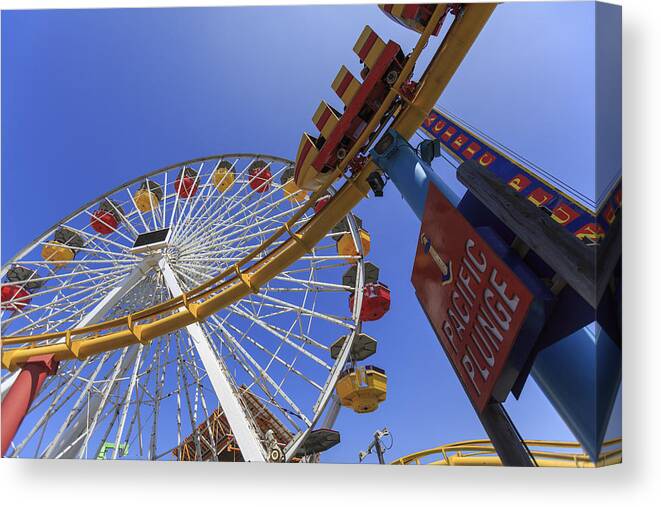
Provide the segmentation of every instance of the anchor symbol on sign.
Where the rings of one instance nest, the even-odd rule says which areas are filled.
[[[439,268],[442,274],[441,280],[443,286],[451,283],[453,278],[452,273],[452,264],[451,259],[446,263],[441,257],[431,244],[431,242],[423,232],[420,237],[420,239],[425,254],[429,254]]]

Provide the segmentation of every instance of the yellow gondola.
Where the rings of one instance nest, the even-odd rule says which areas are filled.
[[[342,373],[336,385],[336,393],[342,406],[352,407],[353,410],[358,413],[366,413],[375,411],[381,402],[385,401],[387,388],[387,377],[384,370],[371,365],[363,367],[351,368]]]
[[[52,264],[55,269],[59,269],[67,265],[68,262],[74,259],[78,249],[83,247],[84,243],[81,237],[74,231],[61,227],[55,233],[53,239],[44,244],[41,253],[43,259]]]
[[[137,208],[143,213],[149,212],[153,209],[157,208],[162,198],[163,194],[161,187],[157,184],[149,180],[145,180],[134,196],[134,201]]]
[[[355,264],[359,255],[358,249],[350,232],[346,232],[341,235],[337,241],[337,249],[338,255],[345,256],[350,258],[345,259],[347,263]],[[365,229],[360,229],[359,234],[362,246],[363,256],[367,256],[370,250],[371,240],[370,234]]]
[[[219,163],[212,175],[212,181],[216,189],[221,192],[225,192],[233,186],[235,182],[236,176],[234,172],[233,166],[230,162],[222,160]]]

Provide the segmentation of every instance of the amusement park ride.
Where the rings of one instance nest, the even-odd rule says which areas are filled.
[[[602,207],[591,211],[434,106],[495,8],[495,4],[410,4],[380,6],[390,18],[421,35],[408,55],[395,41],[385,42],[367,26],[353,48],[363,67],[359,80],[343,65],[331,85],[343,105],[342,112],[323,100],[312,117],[318,134],[303,133],[295,162],[261,154],[225,154],[192,160],[143,175],[97,198],[56,224],[2,267],[2,456],[130,458],[233,461],[314,461],[341,438],[332,427],[341,406],[361,413],[374,411],[386,398],[387,376],[383,368],[361,364],[377,352],[377,341],[362,331],[363,323],[382,318],[390,309],[390,289],[380,280],[378,267],[367,261],[371,236],[351,211],[370,191],[379,197],[390,179],[422,222],[412,281],[427,316],[491,439],[436,448],[421,454],[442,454],[442,464],[542,464],[541,455],[524,444],[500,403],[512,392],[517,397],[531,374],[587,452],[572,463],[616,462],[617,451],[601,455],[602,441],[620,381],[620,187],[617,183]],[[431,159],[442,152],[452,155],[468,192],[459,199],[430,167]],[[414,67],[421,53],[446,24],[450,24],[428,67],[414,78]],[[416,149],[408,141],[421,127],[430,140]],[[422,455],[398,459],[400,463],[421,462]],[[586,329],[598,314],[595,334]]]

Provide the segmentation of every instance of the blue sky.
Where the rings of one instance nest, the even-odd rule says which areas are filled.
[[[351,47],[364,25],[369,23],[384,39],[393,38],[409,51],[417,35],[388,20],[375,6],[323,7],[73,10],[2,12],[2,254],[3,262],[59,219],[94,197],[149,170],[195,157],[228,152],[258,152],[293,158],[303,129],[313,132],[311,118],[321,98],[338,103],[329,85],[342,63],[358,74],[360,68]],[[583,193],[594,198],[594,5],[590,3],[500,5],[439,103]],[[344,408],[335,426],[342,432],[342,445],[326,453],[323,461],[354,462],[377,428],[389,426],[395,442],[387,457],[392,459],[430,446],[484,436],[473,410],[419,307],[409,282],[419,224],[393,187],[388,187],[385,198],[364,200],[356,209],[373,237],[370,259],[381,267],[381,277],[392,289],[394,305],[385,319],[366,325],[366,332],[379,339],[379,352],[373,361],[387,370],[389,377],[388,399],[375,414],[356,415]],[[520,400],[506,405],[525,438],[573,439],[531,380]],[[449,166],[439,162],[436,168],[459,191]]]

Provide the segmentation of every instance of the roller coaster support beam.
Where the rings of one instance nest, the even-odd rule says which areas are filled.
[[[2,402],[1,409],[1,455],[4,457],[22,421],[29,410],[36,396],[39,392],[47,376],[55,374],[59,363],[50,355],[31,357],[22,368]]]
[[[420,160],[415,149],[403,138],[398,133],[391,130],[385,134],[377,144],[371,154],[372,160],[389,176],[418,218],[422,221],[427,194],[430,183],[436,186],[455,207],[459,204],[460,199],[427,164]],[[500,403],[490,403],[482,413],[477,414],[503,464],[510,466],[534,466],[528,450],[506,412]]]

